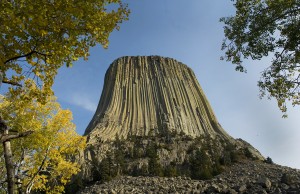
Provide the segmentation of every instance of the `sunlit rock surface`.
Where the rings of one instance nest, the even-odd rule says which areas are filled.
[[[89,136],[89,142],[111,140],[117,136],[121,138],[125,138],[130,135],[146,136],[150,133],[159,134],[163,134],[167,132],[183,133],[193,137],[202,136],[208,136],[212,138],[218,137],[231,141],[232,139],[222,128],[219,124],[208,101],[205,96],[203,91],[197,80],[193,71],[186,65],[173,59],[156,56],[142,56],[132,57],[128,56],[119,58],[112,63],[106,73],[104,86],[98,107],[94,116],[87,128],[84,134]]]

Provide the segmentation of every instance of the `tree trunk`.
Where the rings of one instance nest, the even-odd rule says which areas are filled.
[[[12,154],[11,145],[9,137],[9,130],[7,126],[0,116],[0,140],[2,141],[0,141],[3,145],[4,152],[4,156],[7,174],[7,186],[8,194],[13,194],[14,192],[14,165],[12,159]]]
[[[4,144],[3,145],[4,152],[4,156],[7,174],[7,181],[8,187],[7,185],[8,194],[14,194],[15,180],[15,169],[14,164],[12,158],[11,140],[14,139],[22,137],[25,137],[33,133],[33,131],[27,131],[19,133],[13,134],[9,134],[9,130],[7,126],[0,116],[0,143]]]
[[[14,167],[12,159],[12,155],[11,144],[9,140],[4,142],[3,141],[4,155],[5,160],[7,175],[7,181],[8,187],[7,185],[8,193],[9,194],[13,194],[14,192]],[[8,135],[8,129],[5,129],[4,131],[4,135]]]

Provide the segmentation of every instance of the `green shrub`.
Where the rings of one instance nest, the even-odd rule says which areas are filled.
[[[159,159],[157,154],[153,155],[152,154],[150,158],[149,156],[148,167],[149,175],[156,176],[163,176],[163,169],[160,163],[159,164]]]
[[[165,167],[164,172],[164,176],[169,177],[173,177],[177,176],[177,169],[175,164],[173,163],[169,164],[169,165]]]
[[[270,157],[267,157],[265,161],[264,162],[268,164],[274,164],[274,163]]]
[[[231,153],[229,152],[224,152],[224,153],[220,160],[220,164],[226,166],[231,165],[232,164],[232,160]]]
[[[212,178],[213,175],[212,174],[213,170],[212,163],[210,160],[209,156],[207,154],[204,149],[199,150],[199,148],[190,158],[190,166],[191,178],[196,179],[208,179]]]
[[[253,159],[253,156],[250,150],[248,149],[250,148],[245,148],[244,151],[245,156],[250,159]]]

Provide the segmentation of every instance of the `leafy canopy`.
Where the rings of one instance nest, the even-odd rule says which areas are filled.
[[[243,59],[248,59],[259,60],[266,56],[272,54],[273,58],[271,64],[262,72],[260,81],[258,83],[260,90],[261,98],[267,94],[269,98],[276,98],[279,108],[286,113],[286,102],[291,100],[293,105],[300,105],[300,99],[300,29],[300,0],[232,0],[236,9],[235,16],[222,18],[219,20],[225,24],[224,28],[225,38],[222,45],[222,50],[225,50],[225,56],[221,58],[236,64],[236,70],[242,72],[246,71],[243,65]]]
[[[110,33],[115,29],[119,29],[119,24],[128,18],[129,11],[126,5],[122,5],[121,0],[90,0],[80,1],[76,0],[60,1],[54,1],[50,0],[41,2],[34,0],[9,0],[5,1],[1,1],[0,8],[0,70],[4,75],[4,82],[17,85],[23,82],[26,78],[30,77],[40,86],[44,86],[44,90],[39,93],[42,98],[51,93],[51,87],[58,68],[64,65],[71,66],[73,62],[81,58],[87,59],[89,55],[89,48],[99,43],[105,48],[108,46],[108,38]]]
[[[64,191],[64,186],[70,179],[72,175],[79,172],[79,165],[74,159],[85,146],[85,138],[77,134],[75,130],[75,125],[71,122],[72,116],[71,111],[61,109],[53,96],[47,97],[45,105],[34,99],[30,99],[27,95],[37,87],[32,80],[26,80],[26,90],[28,93],[24,92],[21,96],[17,96],[9,94],[1,99],[0,107],[2,116],[8,126],[16,132],[24,132],[32,129],[35,132],[25,138],[19,138],[11,141],[13,152],[13,159],[15,166],[15,176],[18,181],[20,188],[24,193],[32,190],[37,191],[44,191],[47,193],[60,193]],[[6,177],[2,146],[0,149],[0,182],[5,183]],[[0,194],[3,188],[6,185],[0,185]]]
[[[30,130],[35,131],[32,135],[15,140],[11,140],[13,152],[14,170],[20,189],[26,192],[33,190],[57,193],[63,190],[63,186],[70,179],[71,175],[77,173],[80,167],[70,159],[84,146],[83,138],[75,134],[75,128],[71,121],[72,117],[70,111],[61,109],[52,96],[51,87],[58,69],[64,65],[72,67],[72,63],[80,58],[88,59],[90,47],[100,44],[106,49],[109,35],[114,29],[119,29],[119,24],[128,18],[129,12],[127,5],[123,5],[121,0],[90,0],[80,1],[76,0],[60,1],[47,0],[42,2],[33,0],[7,0],[0,3],[0,82],[23,87],[10,87],[9,91],[0,103],[1,115],[1,120],[9,126],[11,132],[21,133]],[[4,168],[3,152],[0,158],[0,185],[10,178],[5,176],[5,171],[12,172]],[[8,187],[13,188],[10,183]]]

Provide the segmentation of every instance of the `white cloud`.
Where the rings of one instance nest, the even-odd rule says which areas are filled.
[[[74,94],[70,96],[70,103],[80,107],[91,112],[95,112],[95,111],[97,107],[97,103],[90,99],[90,97],[81,93],[80,94],[78,93],[74,93]]]

